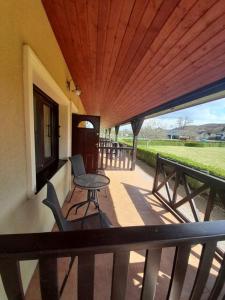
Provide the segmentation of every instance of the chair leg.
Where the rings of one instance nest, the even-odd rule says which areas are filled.
[[[77,205],[75,212],[76,215],[78,210],[78,209],[83,206],[87,204],[88,202],[89,204],[89,201],[85,201]]]
[[[62,283],[59,293],[60,297],[61,297],[65,287],[67,281],[72,267],[75,259],[77,257],[75,256],[73,257],[71,257],[70,263],[67,271]]]
[[[90,205],[90,201],[88,201],[88,203],[84,216],[85,217],[88,211]]]
[[[82,206],[88,203],[90,201],[86,200],[88,201],[83,201],[83,202],[72,205],[69,209],[66,215],[66,219],[68,217],[72,209],[76,208],[75,214],[76,212],[77,214],[77,210]]]
[[[76,186],[74,186],[73,190],[69,199],[67,202],[68,203],[70,203],[74,192],[76,188]]]
[[[97,208],[99,212],[100,211],[98,199],[98,193],[97,195],[98,192],[97,191],[93,191],[92,202],[93,200],[96,210]]]

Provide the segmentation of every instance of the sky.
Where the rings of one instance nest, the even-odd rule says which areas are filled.
[[[182,117],[183,118],[187,117],[191,122],[192,125],[198,125],[212,123],[225,123],[225,98],[217,100],[192,107],[173,112],[157,117],[145,120],[143,126],[144,126],[150,123],[152,126],[166,128],[164,129],[169,129],[177,127],[177,120]]]

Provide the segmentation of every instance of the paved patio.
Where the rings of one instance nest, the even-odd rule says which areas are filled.
[[[154,170],[139,160],[135,171],[106,171],[105,173],[111,180],[110,185],[106,192],[101,191],[99,197],[100,208],[106,213],[114,226],[150,225],[178,223],[174,216],[163,208],[159,201],[150,193],[153,185]],[[96,255],[96,261],[95,284],[95,299],[100,300],[110,299],[111,274],[112,268],[112,254],[105,255]],[[129,272],[127,295],[127,300],[139,299],[144,263],[144,251],[131,253]],[[165,299],[167,292],[172,266],[172,257],[174,252],[174,248],[166,248],[163,251],[156,295],[156,300]],[[192,253],[189,260],[189,265],[181,299],[188,299],[191,287],[194,280],[199,260],[200,246],[196,246],[192,248]],[[63,294],[61,299],[74,299],[76,276],[76,262],[75,262]],[[38,280],[38,273],[36,271],[26,295],[26,299],[32,299],[33,300],[40,299],[40,294]],[[209,289],[212,285],[218,272],[218,264],[215,260],[211,270],[209,279],[203,295],[201,299],[206,299],[209,293]],[[76,190],[73,198],[70,203],[65,203],[63,209],[65,213],[71,205],[84,199],[85,195],[85,191]],[[59,262],[59,270],[60,276],[59,280],[61,283],[67,264],[67,258],[63,261]],[[77,217],[82,216],[83,212],[81,208]],[[95,211],[94,206],[89,210]],[[70,217],[75,218],[74,214]]]

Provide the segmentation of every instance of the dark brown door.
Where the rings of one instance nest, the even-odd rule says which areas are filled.
[[[83,156],[86,172],[92,173],[97,171],[98,167],[98,144],[99,140],[100,122],[100,117],[87,115],[81,115],[73,114],[72,117],[72,155],[79,154]]]

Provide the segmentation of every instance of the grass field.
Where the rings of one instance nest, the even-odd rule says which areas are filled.
[[[190,165],[200,165],[200,168],[210,171],[212,169],[221,176],[225,176],[225,147],[206,147],[200,148],[196,147],[174,146],[152,146],[148,148],[148,151],[153,151],[169,157],[172,156],[178,161],[186,163]]]
[[[209,174],[225,178],[225,151],[224,142],[220,143],[204,143],[204,145],[201,145],[203,143],[198,143],[199,145],[194,147],[190,146],[185,146],[183,141],[167,140],[144,141],[140,140],[142,141],[138,141],[138,149],[137,156],[153,167],[155,166],[156,156],[157,153],[164,157],[171,159],[200,170],[204,170],[209,172]],[[131,140],[125,140],[124,138],[123,142],[131,145]]]

